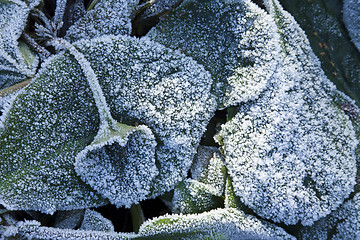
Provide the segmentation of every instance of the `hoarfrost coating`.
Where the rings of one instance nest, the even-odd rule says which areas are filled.
[[[244,202],[258,214],[263,217],[287,224],[295,224],[300,221],[304,225],[309,225],[338,207],[351,193],[355,184],[356,168],[355,148],[358,142],[351,122],[348,117],[333,101],[337,91],[322,71],[318,60],[311,49],[305,35],[290,15],[282,9],[277,1],[267,1],[266,5],[278,26],[282,39],[283,53],[284,57],[283,64],[269,81],[266,89],[256,102],[249,102],[239,107],[238,114],[222,127],[218,140],[223,147],[227,167],[232,178],[235,192]]]

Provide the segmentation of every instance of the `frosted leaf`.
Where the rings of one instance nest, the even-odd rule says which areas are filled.
[[[106,204],[107,202],[88,186],[82,182],[75,172],[73,166],[76,155],[91,142],[98,129],[99,122],[95,105],[92,95],[85,78],[76,61],[68,54],[55,56],[47,60],[33,82],[16,97],[3,122],[4,126],[0,135],[0,156],[1,162],[0,173],[0,201],[6,208],[14,210],[22,209],[27,210],[36,210],[51,214],[57,210],[68,210],[84,208]]]
[[[262,217],[287,224],[297,224],[300,220],[302,225],[309,225],[337,208],[352,191],[355,183],[356,167],[355,149],[358,144],[350,118],[335,105],[332,97],[336,90],[320,68],[320,64],[311,49],[305,35],[290,15],[284,11],[277,1],[265,1],[266,6],[278,25],[282,41],[284,63],[269,81],[267,89],[256,102],[250,102],[239,107],[238,113],[222,127],[218,140],[222,144],[227,168],[232,179],[235,192],[245,204]]]
[[[212,81],[211,76],[199,65],[192,59],[153,42],[146,38],[137,39],[124,36],[104,37],[91,41],[84,41],[77,43],[77,47],[91,63],[97,63],[92,66],[99,79],[109,105],[113,117],[129,125],[133,125],[137,122],[148,126],[154,134],[158,144],[156,148],[156,163],[159,169],[159,173],[152,185],[153,196],[159,195],[170,190],[185,177],[190,167],[198,145],[208,123],[216,109],[215,97],[210,93]]]
[[[240,1],[228,0],[213,0],[201,1],[185,0],[180,7],[148,33],[150,38],[192,57],[209,71],[216,81],[213,86],[213,90],[219,98],[220,107],[225,107],[256,98],[265,87],[269,78],[274,72],[278,63],[279,48],[275,25],[268,15],[261,9],[249,0]]]
[[[186,179],[179,184],[174,190],[174,193],[171,205],[171,209],[173,213],[181,213],[185,214],[194,213],[199,213],[213,209],[223,206],[222,198],[217,189],[208,184],[203,183],[192,179]]]
[[[225,178],[226,170],[224,164],[223,159],[218,148],[212,147],[203,146],[199,146],[197,153],[195,156],[193,164],[191,168],[191,173],[192,179],[196,180],[203,183],[207,184],[215,188],[219,195],[223,195],[225,184]]]
[[[150,194],[150,187],[154,179],[158,172],[155,162],[155,152],[156,142],[151,130],[142,125],[124,134],[125,140],[120,136],[116,136],[101,142],[87,146],[76,158],[75,168],[76,172],[80,175],[83,180],[104,196],[109,199],[111,203],[119,207],[124,206],[129,208],[133,204],[146,199],[146,196]]]
[[[294,237],[288,234],[281,228],[267,222],[259,220],[252,216],[244,214],[243,212],[235,209],[230,208],[228,209],[218,209],[199,214],[183,215],[167,215],[147,221],[140,227],[139,235],[147,237],[151,239],[158,239],[162,238],[167,239],[229,239],[240,239],[295,239]]]
[[[360,24],[359,26],[360,18],[360,1],[358,0],[344,0],[343,5],[343,20],[346,27],[353,42],[356,46],[359,51],[360,51]]]
[[[131,19],[130,17],[139,1],[137,0],[102,0],[95,5],[94,9],[89,10],[86,14],[71,26],[67,31],[65,38],[73,42],[77,40],[84,39],[89,39],[109,34],[118,35],[130,35],[131,31]]]
[[[0,3],[0,80],[0,89],[3,88],[8,87],[14,84],[22,81],[29,77],[33,76],[34,73],[38,64],[38,60],[34,53],[22,42],[18,42],[18,41],[26,24],[28,14],[30,9],[24,2],[16,0],[5,0]]]
[[[83,221],[79,229],[88,231],[89,230],[107,232],[114,232],[114,227],[111,221],[105,218],[99,213],[95,211],[88,209],[86,209]]]
[[[344,203],[340,208],[333,212],[327,217],[322,219],[314,224],[313,226],[305,228],[300,232],[299,237],[301,239],[307,240],[314,239],[324,240],[331,239],[345,240],[350,239],[357,239],[360,235],[360,193],[357,193],[354,198]]]
[[[57,211],[56,213],[56,217],[54,225],[55,228],[70,229],[75,229],[75,228],[80,226],[81,222],[84,217],[84,212],[86,212],[82,209],[78,209],[80,210],[61,211]]]
[[[122,233],[108,232],[85,230],[79,230],[63,229],[48,227],[40,226],[40,223],[36,221],[26,221],[24,222],[20,222],[16,225],[16,229],[12,230],[13,234],[5,232],[8,237],[14,236],[19,237],[25,237],[28,239],[41,239],[46,240],[50,239],[55,240],[82,240],[86,239],[99,240],[121,240],[132,239],[136,237],[136,234],[130,233]]]
[[[212,80],[209,74],[192,59],[168,49],[145,38],[139,39],[122,36],[107,36],[101,38],[79,42],[75,46],[90,65],[85,69],[74,57],[74,52],[57,55],[47,60],[32,83],[17,96],[3,122],[4,126],[0,136],[0,203],[10,209],[26,209],[52,213],[56,210],[70,210],[102,205],[107,202],[76,176],[74,168],[75,159],[88,145],[102,138],[94,139],[103,127],[100,123],[100,113],[104,108],[98,108],[86,76],[91,76],[91,70],[99,82],[112,115],[118,121],[132,126],[138,122],[147,125],[154,134],[158,144],[155,149],[156,165],[159,169],[159,173],[150,185],[153,196],[169,191],[185,177],[190,166],[200,140],[215,109],[215,97],[209,92]],[[143,165],[133,171],[141,173],[142,177],[155,175],[152,159],[141,160],[150,164],[151,172],[141,172]],[[108,163],[103,163],[96,170],[106,167]],[[144,149],[134,147],[141,155]],[[131,197],[132,191],[123,193]],[[129,151],[129,162],[133,153]],[[147,190],[148,185],[139,191]],[[146,137],[151,140],[150,133]],[[133,139],[128,143],[133,145]],[[92,176],[90,171],[86,176]]]

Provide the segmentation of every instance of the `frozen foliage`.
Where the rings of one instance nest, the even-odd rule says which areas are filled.
[[[0,89],[10,86],[23,80],[33,75],[38,64],[37,58],[23,42],[18,42],[18,41],[26,24],[28,14],[30,9],[24,2],[17,0],[5,0],[0,2],[0,76]]]
[[[114,118],[118,119],[122,122],[131,125],[138,123],[144,124],[150,128],[154,134],[158,144],[156,148],[156,163],[158,167],[159,173],[152,185],[153,194],[157,195],[170,190],[185,177],[191,165],[198,144],[208,122],[213,115],[216,106],[215,98],[210,92],[212,80],[208,73],[192,59],[148,40],[147,38],[137,39],[124,36],[120,37],[105,37],[90,41],[79,42],[77,46],[91,63],[97,63],[92,66],[99,79]]]
[[[54,225],[54,227],[58,228],[69,229],[74,229],[79,226],[81,222],[84,217],[84,210],[82,209],[78,210],[62,211],[57,211],[56,213],[56,217]]]
[[[129,208],[133,204],[145,199],[150,193],[150,188],[151,184],[158,172],[155,163],[155,150],[156,142],[151,130],[142,125],[129,132],[126,140],[118,139],[114,139],[98,144],[92,144],[86,147],[76,158],[75,170],[82,178],[86,182],[101,194],[109,199],[111,203],[119,207],[124,205]]]
[[[226,170],[224,164],[223,159],[218,148],[215,147],[199,146],[197,153],[195,156],[193,164],[191,168],[191,175],[192,179],[196,180],[203,183],[208,184],[214,188],[215,188],[219,195],[222,195],[224,190],[225,184],[225,174]]]
[[[232,0],[209,0],[203,1],[185,0],[180,7],[148,33],[149,37],[169,47],[184,53],[192,57],[206,68],[216,80],[213,89],[220,98],[220,108],[256,98],[265,87],[268,80],[273,74],[278,63],[277,57],[280,51],[277,42],[276,26],[267,14],[249,0],[242,1]]]
[[[135,9],[136,5],[138,4],[138,0],[102,0],[96,4],[94,8],[90,10],[81,18],[70,27],[67,32],[65,37],[72,42],[77,40],[84,39],[89,39],[109,34],[119,35],[120,34],[126,35],[130,35],[131,31],[131,19],[130,17]]]
[[[81,152],[90,144],[105,142],[105,148],[99,148],[94,152],[88,151],[91,161],[82,166],[78,161],[77,169],[85,180],[91,184],[105,196],[113,196],[124,190],[121,196],[136,197],[133,202],[143,199],[150,186],[152,195],[158,195],[171,189],[186,176],[202,134],[215,109],[215,98],[210,92],[212,81],[210,75],[192,59],[154,43],[145,38],[139,39],[122,36],[108,36],[88,41],[78,42],[76,51],[81,52],[82,57],[73,50],[48,59],[34,80],[23,92],[18,95],[3,122],[4,126],[0,136],[0,199],[1,203],[9,209],[29,209],[52,213],[56,210],[69,210],[101,205],[107,202],[78,178],[74,170],[74,160],[81,158]],[[129,151],[121,153],[129,165],[122,169],[121,173],[126,179],[119,179],[121,163],[108,155],[107,149],[111,147],[112,129],[105,127],[101,116],[108,116],[102,113],[108,104],[113,117],[126,124],[135,125],[139,122],[147,125],[153,133],[158,144],[155,150],[156,159],[151,158],[154,145],[150,130],[141,127],[130,136],[128,142]],[[144,164],[136,164],[135,151],[143,156],[147,150],[150,155],[140,161]],[[99,80],[99,89],[94,91],[92,84],[91,76]],[[128,183],[134,180],[131,186],[140,188],[117,186],[121,181]],[[159,173],[150,185],[151,180],[157,172],[152,162],[156,161]],[[99,100],[102,96],[94,96],[96,92],[103,92],[105,100]],[[129,198],[124,197],[122,204],[130,205]],[[103,178],[98,183],[96,174],[101,172]],[[102,130],[111,135],[102,135]],[[81,172],[88,167],[90,172]],[[98,107],[104,101],[106,106]],[[141,175],[135,176],[135,172]]]
[[[86,239],[97,240],[120,240],[131,239],[135,237],[135,234],[131,233],[118,233],[97,231],[87,230],[79,230],[63,229],[47,227],[40,226],[40,223],[36,221],[26,221],[17,223],[16,227],[9,227],[8,230],[4,234],[5,237],[15,237],[15,239],[21,239],[22,237],[26,237],[26,239],[41,239],[46,240],[50,239],[55,240],[82,240]]]
[[[82,230],[89,230],[107,232],[114,232],[114,227],[111,221],[105,218],[99,213],[95,211],[88,209],[86,209],[83,221],[79,229]]]
[[[358,0],[344,0],[343,7],[343,17],[344,23],[354,44],[355,44],[358,50],[360,51],[360,1]]]
[[[139,235],[146,236],[152,239],[159,239],[163,236],[163,239],[227,239],[232,240],[239,239],[296,239],[288,234],[281,228],[267,222],[259,220],[252,216],[246,215],[241,211],[231,208],[226,209],[219,209],[199,214],[185,215],[172,215],[159,217],[146,222],[140,227]]]
[[[232,178],[235,192],[241,200],[258,214],[263,217],[287,224],[295,224],[300,221],[304,225],[310,225],[315,221],[329,213],[340,205],[353,189],[355,182],[356,169],[355,150],[357,142],[351,122],[346,114],[336,106],[332,99],[335,89],[320,68],[320,64],[311,49],[305,35],[290,15],[284,11],[277,1],[264,1],[278,27],[281,36],[284,60],[283,64],[269,81],[267,89],[256,102],[251,102],[241,105],[236,116],[223,126],[218,139],[222,143],[227,168]]]
[[[357,193],[352,200],[346,202],[337,210],[327,217],[322,219],[314,224],[313,226],[305,228],[301,231],[299,238],[304,240],[311,239],[327,240],[334,239],[342,240],[353,239],[357,239],[360,235],[360,193]]]
[[[208,184],[203,183],[192,179],[187,179],[178,184],[174,191],[174,193],[172,201],[171,208],[172,213],[181,213],[185,214],[194,213],[199,213],[220,207],[222,207],[222,199],[221,195],[215,188]]]

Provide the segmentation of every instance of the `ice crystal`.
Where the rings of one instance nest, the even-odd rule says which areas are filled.
[[[71,26],[68,30],[65,37],[72,42],[77,40],[84,39],[90,39],[96,37],[109,34],[120,35],[118,34],[130,35],[131,31],[131,19],[130,17],[139,1],[137,0],[102,0],[95,5],[94,9],[89,10],[86,14]]]
[[[17,0],[7,0],[0,3],[0,80],[0,88],[8,87],[16,83],[20,82],[33,75],[38,64],[37,58],[23,42],[18,43],[18,41],[26,24],[28,14],[30,9],[24,2]]]
[[[107,232],[114,232],[114,227],[111,221],[105,218],[99,213],[95,211],[88,209],[86,209],[84,217],[82,223],[79,229],[82,230],[89,230]]]
[[[344,0],[343,7],[343,17],[344,23],[354,44],[355,44],[358,50],[360,51],[360,24],[359,26],[360,18],[360,1],[358,0]]]
[[[184,53],[192,57],[201,64],[211,73],[215,80],[214,90],[219,97],[220,107],[232,105],[245,101],[256,98],[265,87],[268,80],[275,70],[278,63],[279,47],[276,43],[278,38],[275,25],[268,15],[261,9],[249,0],[242,1],[226,0],[213,0],[201,1],[185,0],[180,7],[148,33],[149,37],[169,47]]]
[[[336,106],[332,98],[336,89],[326,77],[320,67],[320,63],[312,51],[304,34],[290,15],[284,11],[277,1],[265,1],[267,8],[278,26],[282,41],[284,59],[283,64],[269,81],[267,89],[256,102],[250,102],[240,106],[237,115],[223,126],[218,139],[223,146],[226,164],[233,181],[234,190],[237,196],[260,216],[288,224],[295,224],[300,221],[304,225],[309,225],[338,207],[353,189],[355,182],[356,167],[355,150],[357,142],[351,122],[346,114]]]
[[[294,237],[288,234],[281,228],[267,222],[259,220],[252,216],[246,215],[241,211],[231,208],[226,209],[219,209],[199,214],[183,215],[171,215],[159,217],[146,222],[140,227],[139,234],[146,237],[153,239],[164,237],[180,239],[253,239],[295,239]]]

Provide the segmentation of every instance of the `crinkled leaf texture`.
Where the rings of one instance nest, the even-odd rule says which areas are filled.
[[[33,76],[38,65],[38,59],[25,43],[18,41],[26,24],[28,14],[32,6],[40,1],[29,3],[30,7],[22,1],[18,0],[2,0],[0,3],[0,89],[5,88],[22,81],[29,77]]]
[[[216,99],[210,92],[212,81],[210,74],[192,59],[145,38],[139,39],[123,36],[107,36],[79,42],[75,45],[89,62],[99,81],[114,118],[126,124],[133,125],[137,122],[147,125],[155,136],[157,143],[155,150],[156,159],[142,160],[151,166],[137,166],[132,158],[136,151],[144,156],[142,140],[137,139],[129,140],[129,152],[122,153],[138,176],[132,175],[131,169],[125,168],[121,174],[122,179],[117,178],[114,185],[110,184],[114,176],[119,176],[119,166],[123,164],[108,156],[109,144],[94,154],[88,166],[92,172],[81,174],[84,180],[91,185],[96,178],[94,173],[101,172],[105,188],[100,190],[99,183],[94,183],[93,187],[109,198],[124,190],[116,199],[136,197],[146,191],[151,178],[159,171],[155,179],[151,182],[149,195],[155,196],[170,190],[186,176],[205,128],[216,108]],[[66,52],[50,58],[43,66],[36,78],[24,91],[17,96],[3,122],[4,126],[0,136],[0,183],[1,203],[9,209],[29,209],[52,213],[57,210],[66,210],[84,208],[105,204],[107,202],[79,179],[74,170],[74,160],[93,140],[99,129],[99,118],[96,106],[84,72],[72,54]],[[133,186],[144,186],[138,189],[121,187],[136,179]],[[158,171],[151,165],[155,161]],[[138,140],[141,146],[133,146]],[[139,202],[138,198],[132,202]]]
[[[336,89],[326,77],[321,69],[320,64],[311,49],[305,35],[290,15],[284,11],[278,2],[270,0],[265,2],[268,9],[279,29],[284,58],[283,64],[269,81],[267,89],[256,102],[249,102],[240,106],[237,115],[223,126],[218,139],[222,145],[228,170],[232,178],[234,190],[237,196],[256,213],[263,217],[287,224],[297,224],[300,220],[302,225],[311,225],[315,221],[337,208],[352,191],[355,183],[356,167],[355,149],[358,144],[350,118],[336,105],[332,98],[336,93]]]
[[[139,1],[137,0],[102,0],[96,4],[94,8],[90,10],[81,18],[76,22],[67,30],[65,38],[73,42],[77,40],[85,39],[89,39],[102,36],[111,34],[116,35],[130,35],[131,31],[131,15],[135,9]]]
[[[358,50],[360,51],[360,24],[359,26],[360,18],[360,2],[357,0],[344,0],[343,5],[343,17],[344,23],[354,44],[355,44]]]
[[[226,209],[218,209],[199,214],[183,215],[171,215],[159,217],[146,222],[140,227],[139,235],[147,237],[151,239],[233,239],[295,239],[294,237],[288,234],[281,228],[267,222],[259,220],[253,216],[247,215],[241,211],[233,208]]]
[[[112,223],[109,219],[104,218],[101,214],[93,210],[87,209],[86,209],[84,217],[81,225],[79,229],[88,231],[90,230],[94,231],[109,232],[114,232],[114,227]]]
[[[265,12],[249,0],[240,1],[230,0],[209,0],[203,1],[185,0],[180,7],[148,33],[149,37],[169,47],[182,52],[192,57],[206,68],[216,80],[213,87],[215,92],[219,97],[219,104],[221,108],[236,104],[256,98],[265,87],[268,80],[274,73],[279,60],[280,47],[276,44],[278,37],[275,24]]]

